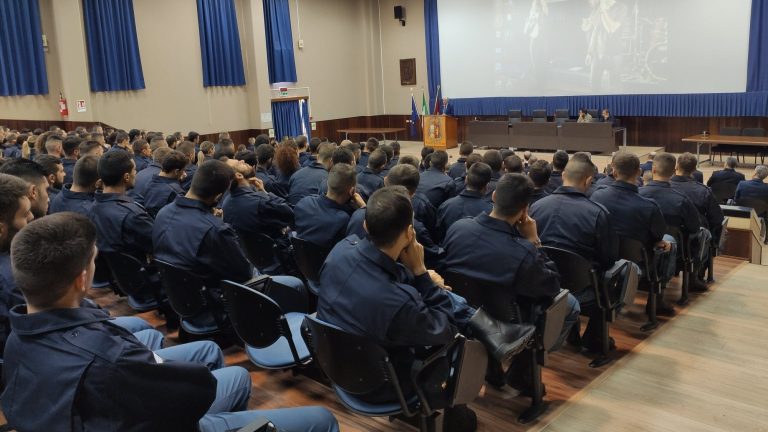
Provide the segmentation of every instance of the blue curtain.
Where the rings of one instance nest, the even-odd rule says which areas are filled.
[[[297,82],[297,76],[294,55],[289,6],[288,0],[263,0],[268,67],[270,83],[287,82]]]
[[[38,0],[1,0],[0,5],[0,96],[48,94],[47,74],[42,41]]]
[[[108,91],[139,90],[145,87],[140,55],[135,27],[135,20],[132,0],[83,0],[83,10],[86,39],[88,51],[90,86],[93,92]]]
[[[435,99],[437,96],[437,89],[441,82],[440,56],[439,45],[439,33],[437,7],[437,0],[424,0],[425,29],[427,64],[428,84],[429,88],[428,91],[430,100],[429,109],[431,111],[435,104]]]
[[[299,100],[291,100],[289,101],[278,101],[272,102],[272,120],[276,138],[280,141],[285,136],[294,137],[302,134],[302,124],[303,120],[299,107]]]
[[[233,0],[197,0],[198,15],[204,86],[240,86],[245,85],[245,80],[241,48],[236,12]]]
[[[764,0],[752,0],[752,5],[750,31],[747,88],[747,92],[768,91],[768,3]]]

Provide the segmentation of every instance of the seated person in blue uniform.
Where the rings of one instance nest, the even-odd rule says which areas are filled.
[[[197,165],[195,162],[196,156],[194,143],[187,141],[183,141],[177,146],[177,150],[184,154],[188,158],[188,163],[184,170],[184,175],[181,180],[181,186],[185,193],[191,186],[192,180],[197,169]]]
[[[737,171],[738,163],[737,158],[733,157],[729,157],[726,161],[724,169],[713,172],[706,184],[711,187],[716,184],[725,183],[737,186],[741,182],[746,180],[745,175]]]
[[[492,202],[492,195],[497,183],[501,177],[503,166],[503,159],[499,150],[489,150],[484,153],[482,162],[488,165],[492,171],[491,181],[490,181],[486,190],[485,198],[488,202]]]
[[[683,231],[692,234],[699,231],[700,222],[697,211],[693,203],[684,195],[671,187],[670,180],[675,172],[676,161],[674,156],[665,152],[659,152],[654,158],[652,170],[653,179],[638,190],[641,196],[654,200],[658,204],[668,226],[681,227]]]
[[[256,147],[255,154],[255,165],[248,160],[245,161],[253,166],[255,171],[255,175],[264,185],[264,190],[281,198],[286,199],[288,195],[287,191],[277,180],[275,176],[270,173],[273,167],[273,162],[275,154],[275,150],[270,144],[262,144]]]
[[[446,251],[446,269],[464,274],[478,280],[492,283],[512,291],[520,301],[549,301],[560,293],[559,275],[556,267],[540,249],[541,245],[537,231],[536,221],[528,216],[528,204],[534,188],[531,180],[521,174],[506,174],[499,182],[493,196],[494,200],[492,211],[458,221],[449,229],[444,244]],[[558,349],[578,319],[580,311],[579,304],[575,297],[568,295],[569,312],[564,323],[560,338],[553,349]],[[529,388],[531,383],[520,382],[519,378],[530,377],[530,373],[525,373],[516,368],[514,372],[507,375],[509,379],[518,379],[512,385],[522,390]],[[524,362],[530,356],[520,356],[522,364],[516,366],[524,369],[530,366]],[[503,264],[499,263],[499,253],[503,255]]]
[[[549,194],[546,190],[552,171],[551,166],[546,160],[537,160],[531,164],[527,173],[533,183],[534,190],[530,198],[529,205],[533,205],[537,201],[549,195]]]
[[[147,187],[152,180],[153,177],[162,171],[162,162],[166,156],[174,150],[169,148],[163,139],[153,140],[153,144],[160,145],[152,153],[152,157],[153,161],[146,167],[142,171],[137,173],[131,194],[134,198],[139,199],[144,195]]]
[[[115,139],[114,144],[110,150],[111,151],[115,151],[120,150],[125,151],[132,154],[133,149],[130,143],[130,138],[128,133],[124,131],[118,131],[115,135]]]
[[[349,164],[335,164],[329,173],[327,191],[325,195],[311,195],[302,199],[294,208],[296,236],[304,240],[329,250],[339,241],[346,236],[346,231],[350,216],[350,208],[365,208],[365,202],[356,191],[356,170]]]
[[[298,153],[300,166],[302,166],[309,158],[307,137],[302,135],[295,138],[294,141],[298,149]]]
[[[208,281],[208,288],[218,292],[218,282],[225,279],[241,283],[246,282],[259,273],[247,259],[241,249],[235,230],[220,218],[214,215],[214,209],[223,196],[230,188],[235,178],[235,171],[225,163],[217,160],[204,162],[197,170],[190,191],[162,209],[157,216],[152,233],[152,242],[154,246],[154,257],[203,277]],[[296,298],[304,298],[306,292],[303,283],[294,277],[280,276],[272,276],[273,281],[290,289],[296,293]],[[212,317],[208,312],[198,319],[190,320],[194,325],[205,326],[211,324]],[[305,303],[299,304],[280,304],[285,311],[302,311]],[[211,305],[211,312],[221,312],[221,305]],[[213,293],[217,298],[220,293]]]
[[[133,158],[136,165],[137,172],[141,171],[152,163],[152,155],[149,144],[146,140],[142,139],[137,139],[132,143],[133,153]]]
[[[92,140],[84,140],[80,142],[79,149],[80,157],[90,155],[99,157],[103,155],[104,149],[98,141]]]
[[[601,112],[599,119],[600,122],[611,123],[612,125],[616,124],[616,119],[610,112],[607,108],[604,108]]]
[[[768,184],[764,183],[765,178],[768,177],[768,166],[760,165],[755,168],[754,174],[750,180],[739,182],[735,195],[736,200],[743,198],[756,199],[768,202]]]
[[[356,163],[363,168],[368,166],[368,159],[371,153],[376,150],[379,146],[379,142],[376,138],[370,137],[365,143],[364,148],[361,153],[360,157]]]
[[[62,159],[62,163],[65,173],[64,184],[68,184],[73,182],[73,176],[74,166],[80,156],[79,147],[81,140],[77,135],[67,137],[63,140],[62,147],[64,154],[64,158]]]
[[[647,161],[641,164],[641,170],[643,174],[652,170],[653,162],[653,161],[656,156],[656,152],[649,152]]]
[[[441,243],[450,227],[457,221],[466,217],[474,217],[482,213],[490,212],[494,205],[485,199],[486,189],[491,179],[492,173],[491,168],[485,163],[480,162],[472,165],[467,173],[465,182],[466,186],[462,192],[457,196],[449,199],[438,207],[438,228],[439,234],[438,243]]]
[[[34,160],[42,167],[45,172],[48,183],[48,190],[49,199],[55,198],[60,192],[63,185],[65,173],[60,158],[52,155],[45,154],[43,155],[38,155]]]
[[[232,183],[230,192],[223,200],[222,210],[224,222],[232,226],[241,238],[262,234],[272,238],[281,250],[287,253],[290,245],[286,234],[294,223],[294,212],[290,205],[283,199],[267,191],[264,183],[256,176],[252,167],[246,163],[242,163],[233,167],[235,171],[235,179]],[[276,259],[273,267],[258,269],[266,274],[273,274],[280,272],[279,263]],[[262,144],[259,148],[265,145],[271,147],[267,144]]]
[[[332,156],[335,146],[330,143],[323,143],[318,146],[317,160],[298,170],[290,177],[289,184],[289,191],[288,200],[292,205],[296,205],[301,199],[307,196],[321,193],[328,177],[328,172],[332,165]]]
[[[308,166],[317,161],[318,149],[322,141],[320,138],[315,137],[310,139],[305,151],[299,147],[299,160],[302,168]],[[297,146],[299,144],[297,141]]]
[[[49,207],[49,214],[52,214],[65,211],[69,211],[85,215],[89,214],[93,206],[97,183],[99,179],[98,172],[98,158],[94,156],[86,156],[79,159],[75,165],[74,172],[74,182],[63,187],[61,193],[51,200]]]
[[[2,397],[3,413],[18,430],[60,430],[64,427],[80,430],[176,430],[225,431],[242,427],[261,417],[267,418],[282,430],[299,432],[314,428],[325,431],[338,431],[336,421],[326,409],[313,407],[280,410],[246,411],[252,383],[247,371],[239,367],[223,367],[221,351],[213,343],[205,342],[152,351],[126,330],[112,323],[108,314],[98,309],[80,306],[95,270],[96,230],[85,216],[69,213],[59,213],[34,222],[18,233],[11,250],[14,273],[27,304],[16,306],[11,313],[11,325],[14,330],[7,343],[4,370],[6,389]]]
[[[17,286],[11,270],[10,247],[14,236],[34,218],[31,209],[31,203],[27,193],[29,188],[25,180],[6,174],[0,174],[0,358],[2,358],[2,351],[10,331],[8,320],[10,309],[17,305],[25,303],[23,297]]]
[[[442,150],[438,150],[430,154],[429,167],[421,174],[419,186],[417,192],[422,195],[436,208],[453,195],[453,179],[445,173],[448,161],[448,153]]]
[[[561,150],[559,150],[554,153],[551,166],[552,170],[550,175],[550,179],[545,191],[550,194],[559,187],[563,185],[563,181],[562,174],[569,160],[568,152]]]
[[[448,176],[454,179],[464,176],[466,172],[466,168],[465,164],[469,156],[473,153],[474,147],[471,142],[466,141],[462,143],[459,147],[459,157],[450,167],[448,171]]]
[[[523,160],[518,156],[513,154],[504,158],[503,163],[503,171],[510,174],[515,173],[519,174],[524,173]]]
[[[473,164],[480,162],[483,162],[483,156],[477,153],[473,153],[466,157],[464,164],[465,167],[462,175],[453,179],[453,184],[452,197],[458,196],[462,192],[466,186],[466,174]]]
[[[654,249],[662,249],[666,254],[671,254],[672,258],[667,260],[668,266],[661,274],[662,282],[666,283],[674,276],[675,268],[676,245],[673,237],[665,234],[667,225],[660,207],[656,202],[649,198],[641,196],[635,183],[640,169],[639,159],[635,154],[621,150],[613,156],[611,164],[615,178],[615,182],[594,192],[591,197],[592,201],[602,204],[609,212],[612,225],[618,236],[640,241],[651,254]],[[660,301],[657,305],[657,312],[663,315],[671,315],[675,313],[672,306]]]
[[[595,166],[586,159],[572,159],[563,170],[563,186],[559,187],[550,195],[534,203],[530,209],[530,215],[536,222],[541,241],[545,245],[564,249],[582,256],[592,263],[594,269],[600,273],[613,266],[618,257],[618,239],[610,221],[609,214],[605,207],[588,199],[586,193],[590,186]],[[592,316],[582,338],[582,345],[592,351],[598,351],[600,336],[595,324],[598,320]],[[592,292],[585,292],[577,297],[582,304],[595,300]]]
[[[184,191],[180,183],[185,175],[185,169],[189,163],[188,156],[177,150],[172,150],[169,154],[164,157],[161,163],[161,172],[153,176],[142,193],[142,204],[150,215],[154,216],[165,206],[171,203],[179,196],[184,196]]]
[[[47,214],[49,205],[49,200],[48,189],[49,185],[45,171],[41,165],[31,160],[22,158],[7,161],[3,164],[0,164],[0,173],[12,175],[21,178],[29,185],[28,196],[31,203],[31,211],[35,218],[41,218]]]
[[[388,145],[392,150],[393,153],[391,159],[390,157],[386,168],[387,172],[399,163],[401,147],[400,143],[397,141],[393,141]]]
[[[384,187],[383,171],[387,163],[387,157],[385,152],[380,148],[371,153],[369,157],[367,166],[360,171],[357,177],[358,188],[363,199],[367,199],[377,190]]]
[[[394,150],[389,144],[379,145],[379,150],[381,150],[385,153],[386,159],[386,163],[381,173],[381,178],[385,177],[391,167],[391,162],[394,157]]]
[[[317,317],[348,332],[369,338],[389,349],[392,359],[402,376],[409,376],[410,366],[418,354],[426,347],[443,345],[452,342],[456,334],[465,329],[474,312],[461,298],[450,293],[433,282],[424,263],[424,249],[418,242],[413,225],[413,211],[410,198],[405,188],[400,186],[389,186],[375,192],[369,201],[364,221],[369,238],[361,239],[353,235],[338,243],[327,258],[321,270]],[[371,402],[391,401],[395,396],[383,389],[360,397]],[[447,411],[446,424],[454,423],[453,428],[460,425],[451,416],[463,412],[465,419],[474,417],[466,407]],[[442,383],[447,378],[449,371],[447,367],[434,369]],[[453,430],[474,430],[476,425],[470,424]],[[410,393],[413,386],[404,381],[405,392]],[[436,398],[433,406],[440,406],[441,395]]]
[[[358,174],[366,167],[357,164],[361,157],[361,149],[360,145],[349,140],[343,140],[340,144],[339,148],[343,148],[351,152],[355,161],[354,165]]]

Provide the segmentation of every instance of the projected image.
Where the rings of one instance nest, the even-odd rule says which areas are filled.
[[[736,92],[745,91],[750,0],[678,0],[488,0],[473,2],[458,0],[438,0],[442,83],[445,94],[451,97],[583,95],[588,94],[632,94]]]

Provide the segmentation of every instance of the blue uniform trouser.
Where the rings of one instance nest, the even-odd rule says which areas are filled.
[[[661,282],[665,284],[675,276],[676,270],[677,245],[676,241],[674,237],[670,235],[664,235],[663,239],[671,244],[671,248],[668,254],[665,268],[660,269],[661,273],[660,275]]]
[[[270,293],[270,297],[279,305],[284,312],[307,312],[308,304],[308,295],[307,290],[303,282],[298,278],[290,276],[281,276],[270,276],[273,282],[287,287],[290,290],[274,290]],[[254,268],[254,276],[262,275],[258,270]]]

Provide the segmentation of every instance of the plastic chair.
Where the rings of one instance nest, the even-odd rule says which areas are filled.
[[[270,268],[275,266],[278,262],[276,258],[275,247],[276,249],[275,241],[270,237],[261,233],[249,233],[250,232],[238,231],[238,238],[247,259],[259,270]]]
[[[514,110],[509,110],[508,113],[508,121],[510,124],[513,123],[521,122],[522,120],[522,110],[516,109]]]
[[[737,185],[730,183],[721,182],[719,183],[713,183],[710,188],[711,188],[712,192],[719,204],[726,204],[728,200],[733,198],[737,189]]]
[[[157,281],[153,281],[145,265],[135,257],[131,255],[119,252],[100,252],[100,256],[102,256],[109,268],[114,282],[113,286],[119,291],[119,294],[131,298],[153,296],[153,301],[143,304],[138,304],[134,301],[129,301],[130,307],[138,312],[145,312],[151,310],[158,309],[163,303],[162,298]]]
[[[261,368],[268,369],[285,369],[305,365],[311,361],[309,351],[301,336],[300,330],[305,314],[293,312],[284,313],[278,304],[266,295],[271,280],[269,276],[263,275],[249,281],[247,286],[230,281],[222,281],[226,307],[230,321],[236,333],[245,344],[245,351],[252,363]]]
[[[768,214],[768,202],[760,199],[752,198],[747,198],[741,197],[736,200],[736,205],[745,207],[753,208],[758,217],[765,218]]]
[[[683,278],[681,292],[681,296],[677,303],[678,305],[683,306],[689,302],[689,293],[690,279],[693,275],[694,271],[694,265],[692,257],[692,236],[682,230],[680,226],[674,225],[667,225],[667,234],[672,235],[676,240],[678,247],[678,254],[677,259],[682,262]]]
[[[546,109],[535,109],[532,116],[533,118],[533,122],[547,122],[547,113]]]
[[[307,282],[310,291],[316,296],[318,295],[319,279],[320,270],[331,249],[322,247],[297,237],[292,236],[290,239],[293,250],[293,257],[300,272]]]
[[[633,262],[643,269],[643,274],[650,283],[650,287],[648,293],[647,304],[648,322],[641,326],[641,331],[649,331],[658,327],[658,322],[656,312],[659,297],[663,288],[661,278],[659,274],[659,265],[662,252],[654,249],[653,254],[649,254],[647,249],[643,243],[637,240],[625,237],[619,237],[619,257]]]

